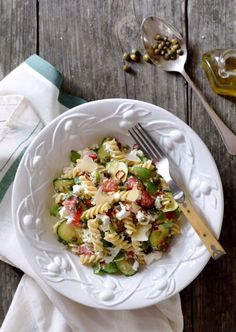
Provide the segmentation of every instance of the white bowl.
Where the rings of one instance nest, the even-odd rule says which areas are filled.
[[[52,230],[52,226],[56,220],[48,214],[52,199],[53,189],[52,180],[60,174],[64,166],[68,165],[70,150],[78,150],[107,136],[113,136],[124,143],[133,144],[127,130],[139,121],[145,126],[158,141],[171,158],[171,166],[174,177],[183,187],[196,207],[205,218],[218,238],[221,229],[223,216],[223,194],[221,180],[213,158],[205,145],[193,130],[182,121],[162,108],[141,101],[124,99],[106,99],[87,103],[66,112],[57,118],[44,128],[29,146],[19,166],[14,183],[12,204],[15,229],[27,260],[35,272],[47,283],[56,290],[74,301],[93,307],[108,309],[133,309],[148,306],[159,302],[175,294],[191,283],[202,270],[210,258],[209,254],[189,224],[183,220],[182,225],[182,233],[172,241],[170,251],[164,255],[162,259],[150,265],[142,271],[131,277],[112,275],[99,276],[94,274],[92,269],[81,265],[78,257],[67,251],[64,245],[58,242]]]

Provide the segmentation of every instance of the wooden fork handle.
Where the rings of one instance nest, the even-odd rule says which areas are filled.
[[[177,203],[179,204],[181,210],[188,220],[208,250],[214,260],[215,260],[226,254],[225,250],[223,248],[220,244],[215,237],[212,232],[201,217],[198,214],[195,210],[190,201],[188,198],[184,198],[186,199],[182,202]]]

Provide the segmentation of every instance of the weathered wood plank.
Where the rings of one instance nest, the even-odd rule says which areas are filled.
[[[0,2],[0,46],[0,79],[1,79],[29,56],[36,52],[37,48],[37,25],[36,4],[36,0],[4,0]]]
[[[126,97],[144,100],[157,104],[172,111],[183,119],[186,119],[186,100],[184,82],[180,76],[168,74],[160,71],[155,66],[147,64],[133,64],[136,75],[123,74],[122,51],[130,51],[134,48],[142,49],[140,38],[140,27],[143,17],[154,14],[166,17],[175,24],[185,35],[184,26],[184,1],[180,1],[177,6],[173,1],[168,6],[165,1],[100,1],[88,0],[74,1],[62,1],[58,0],[48,1],[43,0],[39,2],[40,24],[40,54],[60,69],[66,78],[64,88],[89,100],[117,97]]]
[[[37,25],[36,4],[35,0],[4,0],[0,2],[0,51],[0,80],[29,56],[37,51]],[[6,314],[13,297],[17,285],[20,280],[22,273],[16,269],[0,261],[0,326]]]
[[[0,325],[1,325],[10,305],[12,300],[15,293],[15,291],[20,280],[22,275],[21,271],[11,266],[0,261]]]
[[[225,197],[225,205],[224,222],[222,230],[221,241],[229,255],[216,262],[211,261],[193,284],[193,305],[194,321],[193,328],[195,332],[206,331],[235,331],[236,321],[236,307],[235,302],[236,296],[236,252],[235,248],[236,228],[235,220],[236,211],[236,207],[235,203],[236,199],[236,176],[235,171],[236,163],[236,159],[227,153],[217,131],[194,94],[189,90],[190,97],[189,104],[191,125],[194,129],[203,139],[212,153],[221,174]],[[210,88],[205,75],[201,67],[201,58],[203,53],[212,49],[219,48],[226,48],[235,47],[235,38],[236,28],[235,24],[236,2],[232,0],[223,1],[215,0],[210,2],[205,0],[200,2],[195,0],[188,3],[189,40],[190,60],[188,63],[188,69],[192,77],[207,98],[210,103],[222,119],[236,132],[236,108],[235,99],[230,99],[214,95]]]

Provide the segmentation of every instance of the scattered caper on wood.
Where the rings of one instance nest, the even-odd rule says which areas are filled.
[[[130,57],[129,53],[125,52],[123,54],[123,60],[128,61],[130,61]]]
[[[123,67],[123,71],[129,73],[131,72],[131,67],[129,65],[125,64]]]
[[[137,54],[133,53],[131,53],[130,57],[132,61],[137,62],[138,61],[138,57]]]
[[[148,54],[144,54],[143,56],[143,60],[146,62],[151,62],[151,60]]]
[[[140,56],[140,51],[137,49],[132,49],[131,54],[134,54],[138,56],[139,54]]]

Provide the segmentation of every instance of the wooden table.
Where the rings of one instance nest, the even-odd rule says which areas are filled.
[[[236,158],[228,154],[212,122],[195,95],[180,75],[173,73],[160,72],[153,64],[134,64],[135,75],[125,74],[122,69],[122,52],[136,48],[143,49],[140,40],[140,25],[144,17],[151,15],[157,15],[168,19],[187,39],[189,55],[186,69],[217,113],[234,132],[236,132],[236,115],[235,98],[225,98],[213,94],[201,67],[201,56],[206,51],[217,48],[235,48],[236,22],[236,0],[132,0],[38,0],[0,0],[0,79],[7,74],[31,54],[36,53],[57,67],[64,75],[64,90],[89,100],[116,97],[133,98],[156,104],[168,110],[179,117],[191,126],[207,145],[217,164],[223,184],[225,199],[224,221],[220,240],[229,255],[216,262],[211,260],[202,272],[191,285],[181,292],[182,303],[186,332],[203,332],[214,331],[231,332],[236,331],[236,199]],[[21,271],[0,262],[0,320],[4,319],[21,276]]]

